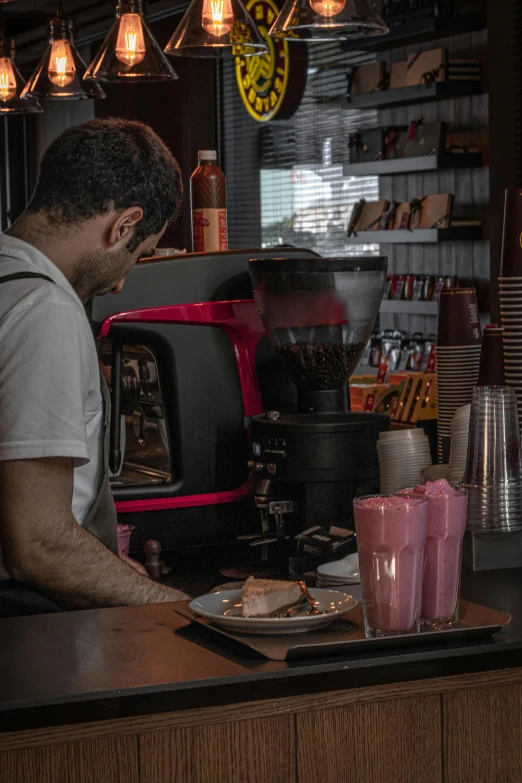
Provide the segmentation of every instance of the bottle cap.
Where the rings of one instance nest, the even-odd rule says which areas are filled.
[[[198,152],[198,159],[201,160],[217,160],[217,152],[214,150],[201,150],[199,151]]]

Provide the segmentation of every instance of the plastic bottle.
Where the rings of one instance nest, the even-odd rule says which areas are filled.
[[[226,199],[226,177],[216,163],[217,155],[215,150],[203,150],[198,152],[198,165],[191,177],[191,199],[193,252],[209,252],[228,250]]]

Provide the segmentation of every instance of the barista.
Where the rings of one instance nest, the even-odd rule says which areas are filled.
[[[160,139],[144,124],[114,119],[97,119],[68,129],[50,145],[43,157],[38,183],[28,209],[0,239],[0,617],[84,608],[164,602],[186,597],[182,593],[149,580],[142,566],[117,556],[116,514],[107,473],[109,407],[106,384],[100,376],[95,345],[83,305],[94,296],[121,290],[124,278],[141,256],[150,256],[170,221],[177,215],[183,194],[178,164]]]

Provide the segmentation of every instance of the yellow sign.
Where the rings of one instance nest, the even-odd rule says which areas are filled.
[[[289,46],[285,40],[273,40],[267,35],[280,10],[273,0],[249,0],[246,6],[270,51],[264,56],[236,57],[236,78],[243,102],[250,115],[256,120],[262,122],[274,119],[281,109],[285,101],[287,91],[290,67]]]

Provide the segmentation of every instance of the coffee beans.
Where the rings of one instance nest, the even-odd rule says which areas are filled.
[[[284,344],[276,348],[285,367],[296,385],[317,391],[342,388],[353,372],[364,347],[363,343],[341,344],[322,342],[314,342],[300,341],[292,344]]]

